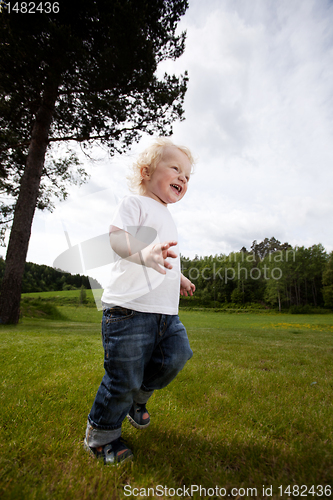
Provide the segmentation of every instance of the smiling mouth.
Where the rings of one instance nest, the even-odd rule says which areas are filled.
[[[173,184],[170,186],[177,190],[179,194],[182,192],[182,187],[178,185],[174,184]]]

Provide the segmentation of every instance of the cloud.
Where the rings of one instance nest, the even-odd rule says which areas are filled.
[[[289,2],[255,1],[250,3],[237,1],[213,2],[211,10],[205,16],[202,10],[198,16],[199,2],[192,2],[192,16],[187,17],[188,43],[182,64],[189,70],[190,81],[187,99],[187,124],[176,127],[183,140],[191,145],[199,157],[197,172],[192,178],[188,196],[197,200],[208,199],[210,204],[199,216],[207,222],[200,225],[207,248],[233,248],[240,241],[273,235],[296,244],[324,242],[326,248],[333,249],[333,238],[325,228],[332,226],[333,210],[330,192],[332,181],[332,92],[333,34],[332,23],[333,11],[330,3],[309,1]],[[228,227],[223,215],[233,222],[228,231],[222,231],[223,239],[218,241],[213,236],[210,222],[212,213],[216,214],[216,223]]]
[[[163,63],[159,71],[180,74],[188,69],[189,83],[185,101],[185,121],[174,125],[174,141],[187,145],[198,159],[196,171],[191,178],[188,192],[182,203],[169,207],[178,223],[182,253],[189,256],[226,253],[250,246],[252,241],[274,236],[282,242],[307,246],[321,242],[328,251],[333,250],[333,204],[332,200],[333,170],[333,3],[326,0],[220,0],[190,0],[190,8],[180,23],[179,30],[187,30],[186,51],[180,59]],[[107,196],[84,204],[83,197],[108,187],[118,199],[127,194],[126,172],[134,156],[151,141],[145,137],[126,157],[107,159],[89,168],[92,178],[85,191],[72,190],[73,206],[66,209],[68,218],[76,222],[74,233],[76,238],[86,239],[88,232],[104,231],[111,219],[111,203]],[[34,231],[28,255],[33,260],[33,249],[39,233]]]

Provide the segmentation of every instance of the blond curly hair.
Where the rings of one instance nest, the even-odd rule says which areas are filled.
[[[149,166],[149,173],[152,175],[155,170],[157,165],[163,156],[164,149],[167,147],[176,147],[187,156],[193,168],[195,161],[190,151],[187,147],[176,145],[168,137],[157,137],[155,141],[140,154],[136,162],[132,166],[131,172],[127,177],[129,188],[132,192],[142,195],[146,194],[141,173],[141,168],[145,166]]]

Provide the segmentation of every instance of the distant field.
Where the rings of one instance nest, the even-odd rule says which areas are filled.
[[[21,296],[24,298],[28,297],[32,298],[36,298],[40,297],[44,299],[45,298],[58,300],[56,301],[60,302],[66,299],[78,299],[80,295],[80,290],[68,290],[66,291],[58,291],[42,292],[26,293]],[[88,300],[94,300],[94,298],[92,290],[85,290],[86,294]],[[93,292],[101,296],[102,292],[102,288]]]
[[[102,312],[96,308],[96,298],[99,302],[102,294],[102,289],[97,290],[85,290],[86,299],[84,303],[81,303],[80,290],[28,293],[22,295],[21,310],[22,315],[26,318],[39,317],[45,317],[45,319],[80,321],[100,321]]]
[[[152,397],[149,406],[152,422],[148,430],[138,431],[125,422],[122,431],[135,453],[135,460],[118,468],[104,467],[85,453],[82,444],[87,416],[103,373],[100,328],[101,313],[91,307],[61,305],[61,299],[56,308],[65,319],[23,318],[18,326],[0,326],[1,385],[0,398],[2,409],[0,416],[0,499],[68,499],[167,498],[291,498],[299,496],[330,498],[328,485],[333,486],[333,427],[332,394],[333,315],[224,314],[200,311],[181,311],[180,316],[187,328],[194,356],[172,384]],[[272,494],[264,495],[262,490],[271,486]]]

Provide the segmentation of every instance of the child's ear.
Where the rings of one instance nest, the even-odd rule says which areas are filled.
[[[150,177],[150,170],[148,166],[142,166],[140,170],[141,178],[144,179],[149,179]]]

